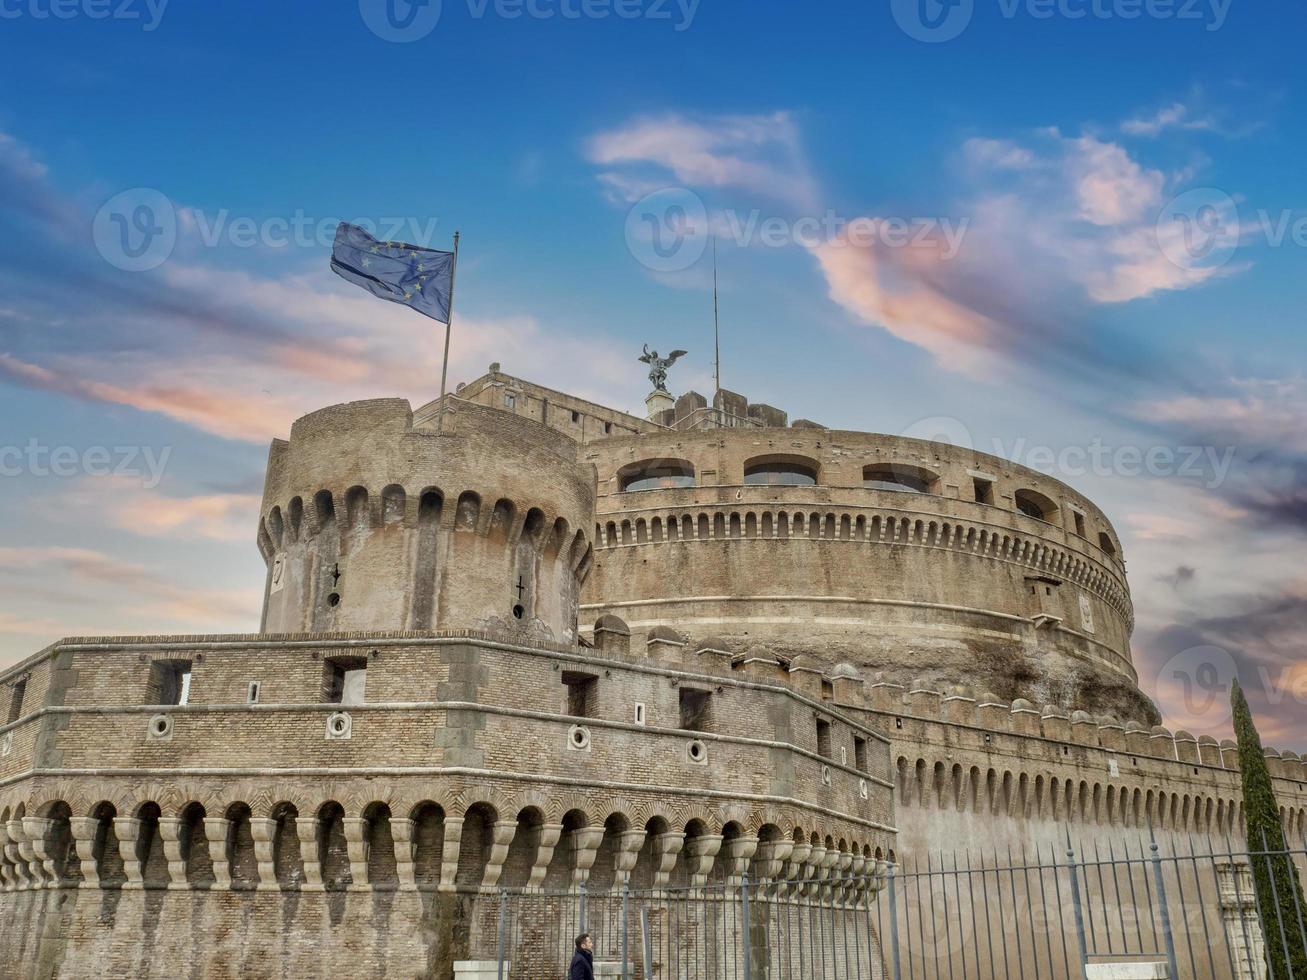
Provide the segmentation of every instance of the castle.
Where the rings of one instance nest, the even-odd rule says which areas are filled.
[[[485,959],[495,936],[489,899],[498,892],[653,890],[742,881],[795,882],[852,908],[874,902],[889,863],[966,843],[994,847],[1151,827],[1164,834],[1240,834],[1240,782],[1233,743],[1164,729],[1131,661],[1132,606],[1120,541],[1103,512],[1060,481],[998,458],[936,442],[824,428],[730,392],[651,396],[647,418],[614,410],[507,375],[494,364],[486,375],[415,411],[401,399],[336,404],[301,418],[270,450],[257,542],[268,568],[258,634],[63,639],[0,675],[8,716],[0,743],[0,976],[452,976],[456,963]],[[1303,834],[1307,772],[1297,755],[1267,750],[1288,829]]]

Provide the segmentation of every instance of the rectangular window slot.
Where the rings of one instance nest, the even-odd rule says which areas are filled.
[[[146,703],[161,705],[186,705],[189,701],[192,661],[172,660],[159,660],[152,662],[150,688]]]
[[[17,681],[13,686],[12,691],[8,719],[9,724],[16,721],[22,716],[27,681],[25,679]]]
[[[566,714],[575,717],[595,717],[597,712],[597,675],[571,671],[562,671],[562,681],[567,690]]]
[[[642,703],[635,703],[635,724],[640,725],[646,725],[646,706]]]
[[[819,755],[825,758],[831,758],[831,726],[830,722],[818,719],[816,723],[817,745],[817,751]]]
[[[324,661],[323,690],[323,703],[347,705],[356,705],[365,703],[367,659],[362,657],[332,657]]]
[[[859,736],[854,735],[854,758],[855,768],[864,773],[869,772],[868,764],[868,747],[867,740]]]
[[[711,696],[711,691],[692,688],[680,687],[679,692],[680,720],[680,729],[694,731],[704,731],[708,730],[710,700]]]
[[[251,681],[248,686],[247,693],[247,703],[252,704],[258,703],[260,699],[261,687],[261,682],[257,681]]]
[[[580,413],[575,410],[571,412],[571,419],[573,424],[578,424],[580,421]]]
[[[1086,528],[1084,515],[1073,511],[1075,528],[1075,533],[1082,538],[1086,536]]]
[[[973,478],[974,492],[974,498],[976,502],[992,505],[994,503],[993,482],[991,481],[979,478]]]

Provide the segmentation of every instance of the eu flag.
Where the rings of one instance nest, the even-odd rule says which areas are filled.
[[[336,230],[331,265],[337,274],[383,299],[406,305],[433,319],[449,324],[455,253],[430,249],[399,242],[379,241],[362,228],[342,221]]]

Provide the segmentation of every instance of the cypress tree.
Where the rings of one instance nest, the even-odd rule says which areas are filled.
[[[1307,909],[1293,860],[1288,851],[1275,795],[1261,742],[1242,688],[1236,679],[1232,685],[1231,698],[1242,780],[1246,836],[1251,857],[1257,904],[1262,924],[1268,973],[1271,980],[1288,980],[1307,977],[1307,940],[1300,925],[1300,914],[1307,918]]]

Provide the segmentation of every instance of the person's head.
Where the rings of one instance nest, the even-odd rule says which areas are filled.
[[[577,950],[593,951],[593,941],[589,933],[583,933],[576,938],[575,945]]]

